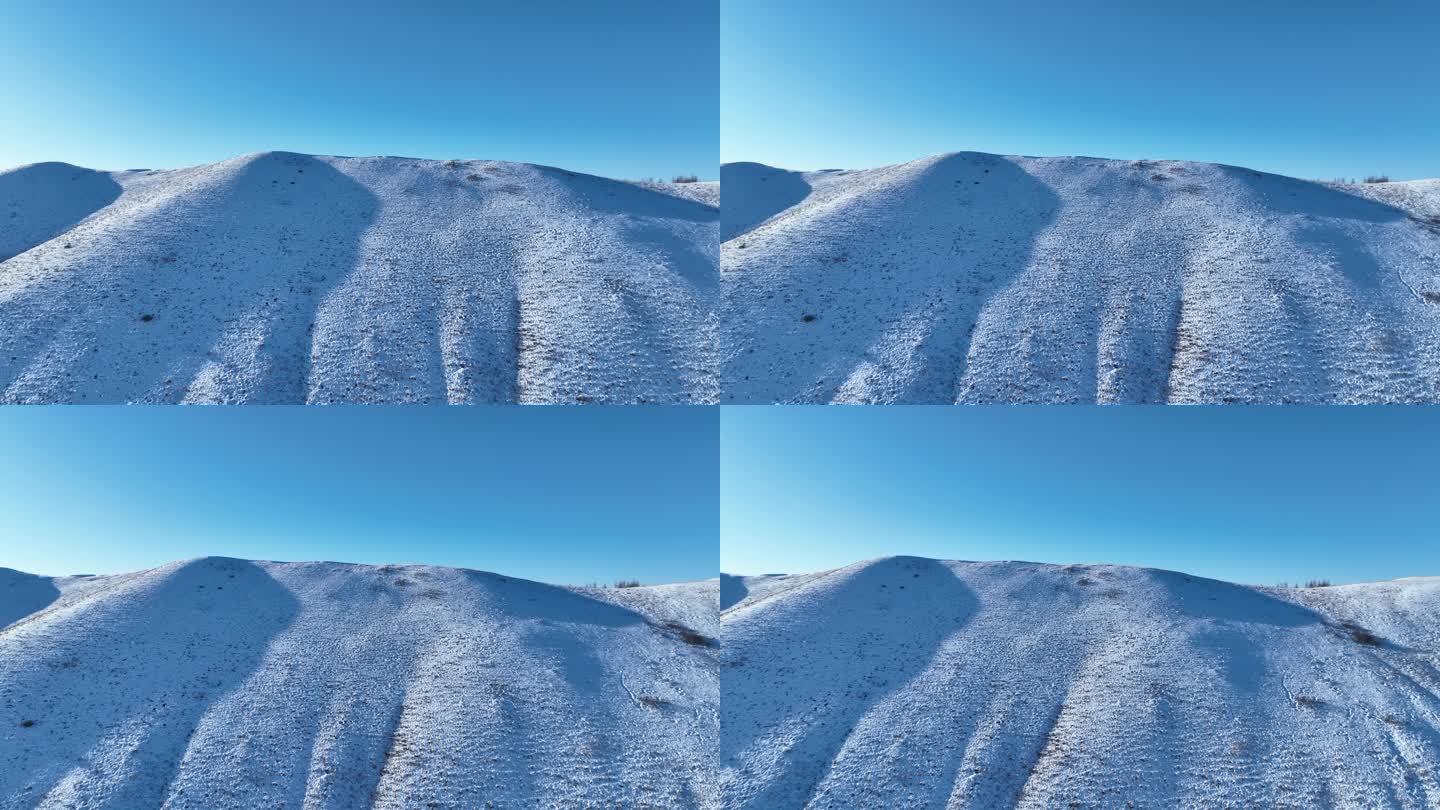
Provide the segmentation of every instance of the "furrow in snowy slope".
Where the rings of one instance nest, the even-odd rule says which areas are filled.
[[[714,648],[691,638],[716,636],[714,582],[635,589],[638,594],[615,597],[470,571],[418,566],[369,567],[326,563],[280,564],[206,558],[112,579],[102,588],[63,593],[48,608],[0,632],[0,702],[9,718],[0,732],[0,807],[262,806],[378,807],[567,804],[590,802],[679,807],[719,805],[714,739],[718,733],[718,674]],[[688,616],[701,625],[678,633],[676,616]]]
[[[544,167],[500,162],[318,157],[265,152],[190,170],[88,174],[114,186],[116,196],[66,194],[73,170],[24,168],[0,175],[0,203],[28,223],[25,251],[0,265],[0,314],[11,326],[0,339],[0,386],[9,401],[70,402],[709,402],[718,398],[716,309],[719,213],[710,192],[614,181]]]
[[[872,170],[789,173],[754,164],[726,166],[727,210],[723,217],[721,370],[725,402],[1329,402],[1440,401],[1440,184],[1426,181],[1360,187],[1314,183],[1213,164],[1080,158],[1022,158],[960,152]]]
[[[1395,807],[1427,807],[1440,792],[1440,674],[1436,629],[1440,582],[1428,579],[1316,589],[1252,588],[1161,571],[1121,567],[949,562],[893,557],[852,566],[786,589],[770,582],[770,598],[738,602],[723,614],[721,780],[732,807],[925,807],[1190,805],[1220,794],[1240,804],[1365,804],[1387,795]]]

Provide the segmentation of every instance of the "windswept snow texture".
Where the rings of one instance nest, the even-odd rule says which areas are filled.
[[[1311,589],[1248,587],[1164,571],[1131,567],[952,562],[900,557],[866,562],[792,581],[763,578],[764,594],[743,599],[723,612],[721,778],[727,808],[974,807],[1440,807],[1440,577]]]
[[[0,808],[437,807],[718,807],[718,595],[715,581],[613,590],[557,587],[475,571],[418,566],[375,567],[332,563],[272,563],[206,557],[133,574],[93,578],[63,592],[0,633]]]
[[[718,400],[718,191],[713,184],[629,183],[514,162],[319,157],[263,152],[207,166],[168,171],[97,172],[61,164],[37,164],[0,174],[0,400],[11,402],[533,402],[706,403]]]
[[[722,217],[722,402],[963,403],[1440,402],[1440,181],[1350,185],[1311,182],[1227,166],[1192,162],[1010,157],[958,152],[872,170],[795,173],[751,163],[722,166],[727,199]]]

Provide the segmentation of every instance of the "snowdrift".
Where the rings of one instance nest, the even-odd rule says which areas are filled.
[[[1440,803],[1440,577],[1311,589],[1248,587],[1158,570],[1111,566],[952,562],[897,556],[803,577],[726,578],[730,608],[723,610],[721,780],[728,807],[1144,807],[1247,806],[1432,808]]]
[[[723,165],[721,402],[976,402],[1440,402],[1440,180],[1356,185],[1311,182],[1228,166],[1189,162],[1015,157],[959,152],[871,170],[792,172],[752,163]]]
[[[711,402],[717,399],[718,188],[713,184],[628,183],[539,166],[503,162],[321,157],[270,152],[183,170],[98,172],[62,164],[38,164],[0,173],[0,369],[0,399],[13,402]]]
[[[558,587],[474,571],[418,566],[375,567],[332,563],[272,563],[206,557],[129,575],[52,580],[0,570],[0,595],[26,590],[28,613],[0,617],[0,739],[0,807],[529,807],[544,806],[717,807],[716,740],[719,732],[716,581],[618,590]]]

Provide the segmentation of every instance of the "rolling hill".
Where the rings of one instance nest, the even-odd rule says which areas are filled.
[[[723,165],[721,402],[1009,403],[1440,402],[1440,180],[1353,185],[1313,182],[1217,164],[1171,161],[1009,157],[963,151],[870,170],[793,172],[753,163]]]
[[[269,151],[180,170],[100,172],[59,163],[35,164],[0,173],[0,396],[6,402],[534,402],[703,403],[717,399],[718,190],[711,184],[630,183],[515,162],[322,157]]]
[[[968,807],[1433,807],[1440,803],[1440,577],[1317,588],[1246,587],[1167,571],[1117,566],[955,562],[896,556],[802,577],[723,578],[721,779],[728,808]]]
[[[206,557],[127,575],[53,579],[0,570],[0,690],[0,808],[271,807],[342,808],[579,806],[719,807],[715,741],[718,734],[717,590],[715,581],[621,589],[559,587],[476,571],[433,567],[261,562]]]

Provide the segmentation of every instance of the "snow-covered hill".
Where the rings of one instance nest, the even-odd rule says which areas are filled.
[[[171,171],[98,172],[53,162],[0,172],[0,400],[71,402],[709,402],[717,399],[718,190],[711,184],[629,183],[521,163],[317,157],[265,152],[205,166]]]
[[[0,626],[0,743],[0,808],[277,807],[717,807],[716,748],[719,718],[717,582],[621,589],[565,588],[468,570],[429,567],[255,562],[207,557],[127,575],[52,580],[0,570]],[[12,594],[26,593],[23,609],[12,610]]]
[[[723,166],[721,402],[1333,402],[1440,401],[1440,180],[1356,185],[1316,183],[1227,166],[1191,162],[1011,157],[959,152],[871,170],[796,173],[748,162]]]
[[[721,778],[728,808],[856,807],[1440,807],[1440,577],[1307,589],[1248,587],[1166,571],[1114,566],[952,562],[897,556],[803,577],[724,578],[731,606],[723,611]]]

